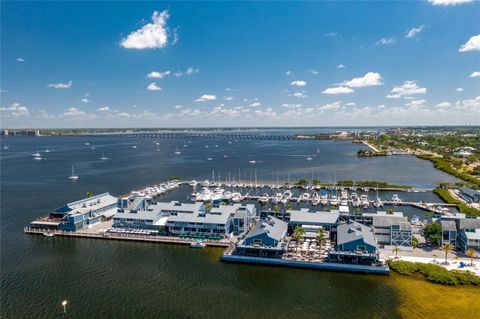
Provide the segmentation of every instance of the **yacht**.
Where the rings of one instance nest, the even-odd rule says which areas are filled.
[[[336,195],[332,195],[330,199],[330,203],[333,207],[334,206],[338,205],[338,197]]]
[[[292,196],[292,192],[290,190],[286,190],[284,193],[283,198],[282,196],[281,203],[283,204],[287,204],[290,200]]]
[[[69,177],[70,180],[78,180],[79,176],[75,175],[74,171],[74,167],[72,164],[72,172],[70,176]]]
[[[102,152],[102,157],[99,159],[103,160],[107,160],[109,158],[107,157],[106,157],[104,152]]]
[[[205,180],[202,184],[203,187],[208,187],[210,185],[210,181],[209,180]]]
[[[233,197],[233,195],[231,191],[226,191],[223,195],[223,199],[227,201],[230,201]]]
[[[268,194],[264,193],[263,195],[258,198],[258,201],[263,204],[267,204],[269,202],[269,198],[270,199]]]
[[[192,242],[190,245],[191,248],[205,248],[206,246],[206,244],[200,241],[194,241],[196,242]]]
[[[196,187],[198,183],[196,180],[193,180],[189,182],[189,186],[194,187]]]
[[[276,193],[275,196],[272,197],[272,203],[275,204],[279,203],[282,199],[283,198],[283,194],[281,193]]]
[[[42,160],[42,157],[40,156],[36,156],[32,159],[37,160]]]
[[[401,200],[397,194],[393,194],[392,197],[392,202],[396,204],[396,203],[400,203],[401,201]]]
[[[214,159],[210,157],[207,158],[208,161],[212,161]]]
[[[198,192],[193,192],[190,196],[190,200],[193,202],[197,201],[198,197],[199,199],[200,193]]]
[[[310,199],[310,194],[308,193],[303,193],[301,196],[301,200],[305,202],[308,202]]]
[[[178,150],[178,147],[176,147],[174,154],[179,155],[182,153]]]
[[[35,157],[41,157],[41,155],[38,151],[34,152],[36,153],[30,154],[30,156]]]
[[[155,145],[158,146],[161,144],[159,142],[155,142]]]
[[[377,208],[383,207],[383,202],[379,199],[381,198],[377,198],[375,202],[372,204]]]
[[[236,192],[232,193],[232,201],[235,203],[239,203],[243,200],[243,196],[239,192]]]
[[[366,194],[360,196],[360,203],[363,208],[368,208],[370,205],[368,197]]]
[[[136,145],[132,145],[131,147],[132,149],[136,149],[138,147]]]
[[[320,203],[324,206],[326,206],[328,203],[328,194],[325,190],[321,190],[320,195]]]
[[[306,159],[307,161],[311,161],[313,159],[311,157],[307,157]]]
[[[250,164],[256,164],[256,161],[254,160],[249,161]]]
[[[314,193],[314,194],[312,198],[312,203],[314,206],[318,206],[320,202],[320,197],[318,193]]]
[[[341,196],[344,197],[348,197],[348,191],[346,189],[342,189],[344,190],[341,190]]]
[[[340,205],[343,206],[348,206],[348,197],[346,196],[341,196],[340,201]]]

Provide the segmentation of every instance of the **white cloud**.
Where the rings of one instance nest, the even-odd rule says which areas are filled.
[[[473,0],[429,0],[427,1],[433,5],[448,6],[453,6],[466,3],[473,2]]]
[[[91,100],[87,98],[84,98],[80,100],[80,102],[86,104],[91,102]]]
[[[349,87],[339,86],[341,87],[334,87],[325,89],[322,93],[323,94],[328,94],[332,95],[339,94],[349,94],[354,92],[354,90]]]
[[[457,93],[458,92],[460,92],[464,91],[464,89],[460,87],[458,88],[456,88]]]
[[[112,110],[107,106],[99,108],[98,107],[98,111],[101,112],[108,112]]]
[[[8,116],[16,118],[21,117],[25,117],[30,115],[30,113],[27,107],[18,103],[14,103],[9,107],[0,107],[0,112],[5,113],[6,116]]]
[[[306,98],[309,96],[304,93],[306,92],[296,92],[288,95],[290,96],[300,98]]]
[[[72,87],[72,81],[67,82],[69,83],[52,83],[48,85],[48,88],[63,89],[68,89]]]
[[[463,44],[459,50],[459,52],[478,51],[480,51],[480,33],[479,35],[473,36],[464,44]]]
[[[261,106],[261,103],[259,102],[256,102],[252,103],[248,106],[251,107],[257,107]]]
[[[194,102],[199,102],[212,101],[217,99],[218,98],[214,95],[207,94],[203,94],[203,95],[196,99]]]
[[[286,71],[285,75],[286,73],[286,75],[290,75],[293,73],[290,71]]]
[[[234,98],[231,96],[227,96],[223,99],[226,101],[232,101]]]
[[[446,108],[451,106],[453,104],[449,102],[442,102],[436,105],[437,108]]]
[[[147,90],[152,91],[160,91],[162,90],[161,87],[157,86],[156,83],[157,82],[153,82],[151,83],[147,86]]]
[[[179,77],[180,77],[184,74],[180,71],[178,71],[174,73],[174,76]]]
[[[302,80],[294,80],[296,81],[292,81],[290,84],[293,86],[306,86],[307,84],[307,82]]]
[[[425,94],[427,91],[427,89],[423,87],[419,87],[417,83],[417,81],[406,81],[400,86],[396,86],[389,92],[392,93],[386,96],[388,98],[399,98],[403,97],[407,98],[417,94]]]
[[[60,115],[60,117],[71,118],[69,119],[76,118],[86,118],[90,117],[92,118],[96,117],[92,114],[88,114],[82,110],[79,109],[75,107],[72,107]]]
[[[286,108],[291,109],[301,108],[303,106],[300,104],[296,104],[288,103],[284,103],[286,104],[281,105]]]
[[[192,67],[188,67],[185,72],[185,73],[189,75],[199,73],[199,70]]]
[[[415,37],[423,30],[424,26],[425,25],[420,25],[419,27],[415,28],[413,28],[408,31],[407,32],[405,36],[407,38],[413,38]]]
[[[310,73],[314,75],[318,75],[320,73],[316,70],[313,69],[309,71]]]
[[[381,81],[382,78],[380,74],[375,72],[368,72],[362,77],[353,78],[352,80],[340,83],[340,85],[347,86],[353,88],[358,88],[365,87],[382,85],[383,84]]]
[[[423,106],[427,101],[423,99],[418,99],[420,100],[412,100],[409,102],[405,104],[405,106],[416,107]]]
[[[469,76],[471,78],[473,78],[480,77],[480,71],[474,71],[476,72],[472,72]]]
[[[141,28],[131,33],[125,38],[121,39],[121,46],[128,49],[152,49],[161,48],[165,47],[168,43],[168,32],[167,21],[169,17],[168,11],[166,10],[160,13],[158,11],[154,11],[152,17],[152,22],[145,25]]]
[[[147,74],[147,78],[157,78],[162,79],[171,74],[171,71],[168,70],[163,72],[154,71]]]
[[[337,68],[345,68],[347,67],[343,64],[340,64],[335,67]]]
[[[323,36],[328,37],[336,37],[338,34],[338,32],[329,32],[324,34],[323,35]]]
[[[175,105],[174,108],[177,109],[181,109],[184,107],[181,105]]]
[[[349,102],[345,104],[348,106],[354,106],[357,104],[353,102]]]
[[[25,62],[25,59],[20,57],[17,57],[16,60],[18,62]]]
[[[261,110],[257,110],[253,113],[256,113],[254,114],[261,118],[273,118],[277,117],[277,113],[271,108],[267,108],[265,111]]]
[[[389,38],[382,38],[375,43],[375,44],[380,45],[392,44],[396,42],[396,38],[395,37],[391,37]]]
[[[341,104],[340,101],[337,101],[332,103],[326,104],[324,105],[319,107],[319,110],[323,111],[328,110],[336,110],[341,108]]]

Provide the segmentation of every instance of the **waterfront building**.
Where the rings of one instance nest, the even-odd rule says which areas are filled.
[[[456,224],[454,220],[450,220],[442,219],[441,218],[440,223],[442,230],[442,238],[441,243],[444,244],[449,243],[455,246],[456,246],[457,235],[457,228]]]
[[[145,199],[141,197],[138,197],[125,208],[120,207],[113,218],[113,223],[112,227],[124,229],[139,229],[156,230],[163,235],[167,217],[161,212],[161,208],[155,204],[149,205]]]
[[[104,193],[77,201],[69,203],[51,212],[46,216],[34,221],[29,225],[33,228],[37,228],[56,229],[66,231],[75,231],[90,227],[92,225],[102,221],[111,219],[117,212],[118,199],[108,193]]]
[[[328,252],[328,261],[336,263],[370,265],[377,263],[379,254],[376,240],[370,227],[361,224],[357,222],[350,222],[337,226],[337,241],[334,250]]]
[[[338,211],[324,212],[319,211],[315,212],[310,212],[307,208],[303,208],[299,210],[289,210],[290,217],[288,224],[292,231],[295,227],[300,226],[305,229],[305,237],[315,237],[319,228],[324,228],[327,232],[327,238],[334,240],[336,239],[336,229],[339,222],[340,215]]]
[[[480,190],[476,190],[465,187],[463,187],[460,189],[461,195],[461,197],[468,202],[480,203]]]
[[[243,239],[238,242],[234,254],[242,256],[257,257],[280,258],[285,250],[285,239],[288,228],[288,224],[281,220],[272,216],[268,216],[265,220],[258,221],[255,225],[246,235]]]
[[[376,239],[378,244],[381,244],[391,246],[399,246],[407,249],[412,247],[412,239],[413,235],[412,231],[412,227],[410,223],[406,217],[397,215],[372,215],[372,222],[373,234]]]
[[[439,222],[442,228],[442,243],[449,242],[456,245],[456,249],[464,253],[471,248],[480,251],[480,217],[466,217],[465,214],[457,213],[453,215],[443,215],[436,218],[432,218],[432,222]]]
[[[253,219],[256,214],[256,210],[255,205],[251,204],[247,204],[246,206],[242,206],[237,208],[234,213],[231,220],[232,224],[232,230],[234,235],[239,236],[243,234],[249,229],[249,225],[251,225]]]

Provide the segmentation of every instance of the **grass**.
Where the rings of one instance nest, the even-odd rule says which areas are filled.
[[[433,264],[418,263],[399,260],[389,260],[388,264],[390,268],[400,274],[412,276],[417,273],[421,273],[427,280],[436,283],[448,285],[480,285],[480,278],[470,271],[450,270],[450,271],[440,266]]]
[[[468,216],[480,216],[480,210],[470,207],[464,203],[452,197],[448,190],[436,188],[432,191],[435,193],[439,196],[445,201],[450,204],[456,204],[460,212],[465,214]]]
[[[417,157],[421,159],[428,160],[432,162],[435,168],[443,171],[458,178],[475,185],[480,188],[480,179],[474,177],[465,173],[459,171],[453,168],[452,167],[449,161],[447,161],[443,158],[435,157],[431,155],[418,155]]]

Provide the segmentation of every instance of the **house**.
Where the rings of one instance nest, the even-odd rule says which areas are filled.
[[[157,230],[161,233],[164,233],[165,224],[168,217],[169,216],[162,213],[160,206],[155,204],[149,205],[147,201],[143,198],[139,197],[129,204],[127,208],[119,208],[113,219],[113,228],[130,229],[140,229]]]
[[[457,226],[454,220],[452,220],[440,219],[440,223],[442,230],[442,239],[441,243],[444,244],[449,243],[455,246],[456,246],[457,235]]]
[[[402,216],[394,215],[373,215],[372,220],[373,234],[376,239],[378,244],[382,244],[392,246],[408,247],[412,247],[412,227],[410,223],[406,217]]]
[[[468,218],[458,219],[457,222],[458,235],[457,246],[460,251],[465,252],[471,248],[480,251],[480,218],[478,217],[476,218]]]
[[[328,258],[330,262],[353,264],[370,265],[378,261],[378,248],[377,243],[371,228],[357,222],[349,222],[338,226],[337,227],[337,242],[334,250],[329,252]]]
[[[247,231],[252,220],[256,213],[255,205],[251,204],[247,204],[249,205],[239,207],[236,209],[231,219],[232,227],[233,234],[237,236],[241,235]]]
[[[292,210],[288,211],[290,214],[290,218],[288,223],[290,228],[293,230],[295,227],[300,226],[305,229],[305,237],[316,237],[318,228],[324,228],[327,232],[327,238],[336,239],[336,229],[339,222],[340,213],[338,211],[324,212],[316,211],[318,212],[311,212],[306,208],[298,210]]]
[[[266,220],[258,221],[257,223],[236,246],[234,254],[244,256],[259,257],[280,258],[283,253],[285,245],[285,238],[287,233],[288,225],[286,222],[269,215]]]
[[[460,189],[461,195],[461,197],[467,201],[468,202],[472,202],[479,203],[480,201],[480,190],[476,190],[465,187],[463,187]]]
[[[105,193],[90,197],[77,201],[69,203],[49,213],[48,216],[45,216],[35,221],[31,222],[30,226],[33,228],[43,228],[56,229],[66,231],[76,231],[90,227],[98,222],[111,219],[117,211],[118,199],[108,193]]]

